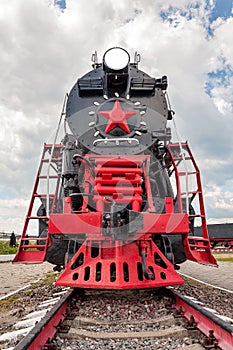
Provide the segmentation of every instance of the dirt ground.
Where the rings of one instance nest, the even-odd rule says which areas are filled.
[[[7,294],[8,294],[26,285],[43,277],[47,272],[52,271],[53,265],[46,262],[42,264],[30,265],[16,264],[12,264],[12,262],[5,262],[0,264],[0,298]]]
[[[48,272],[52,271],[53,265],[46,262],[42,264],[30,265],[16,264],[12,264],[12,262],[2,262],[0,265],[0,298],[30,283],[43,277]],[[221,287],[226,288],[233,289],[233,279],[232,272],[233,262],[220,262],[218,269],[200,265],[192,262],[188,262],[181,265],[181,272],[189,274],[189,275],[199,279],[206,279],[206,282],[210,283],[213,282],[217,282],[216,285],[219,285],[218,280],[221,280],[220,284]],[[233,258],[233,252],[228,253],[214,253],[215,257],[224,258]]]
[[[218,261],[218,268],[213,267],[205,265],[201,265],[190,261],[187,261],[179,266],[181,266],[180,272],[202,281],[218,287],[227,289],[228,290],[233,291],[233,273],[232,275],[233,262],[222,261]],[[229,259],[229,258],[233,259],[233,252],[225,253],[219,252],[215,252],[214,255],[216,259],[221,258]]]

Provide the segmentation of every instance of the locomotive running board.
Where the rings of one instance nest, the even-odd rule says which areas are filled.
[[[56,282],[56,286],[69,286],[77,288],[124,289],[160,287],[170,285],[183,284],[184,282],[180,275],[175,271],[172,263],[166,259],[154,242],[150,241],[150,246],[147,252],[146,263],[147,267],[153,274],[154,279],[147,279],[143,274],[142,259],[139,253],[138,241],[134,241],[122,246],[122,241],[109,242],[103,241],[95,242],[94,250],[91,245],[92,241],[86,240],[79,249],[70,261]]]

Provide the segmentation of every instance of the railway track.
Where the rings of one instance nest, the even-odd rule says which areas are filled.
[[[101,290],[72,290],[66,293],[45,316],[14,349],[19,350],[27,350],[88,349],[172,349],[181,348],[187,350],[216,349],[228,350],[233,349],[233,327],[195,302],[172,289],[167,289],[148,290],[113,291]]]

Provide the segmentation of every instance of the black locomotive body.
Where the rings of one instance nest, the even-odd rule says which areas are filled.
[[[37,212],[40,226],[37,250],[44,252],[43,258],[65,269],[56,284],[94,288],[141,288],[182,283],[181,279],[175,271],[178,264],[188,259],[203,263],[217,265],[210,251],[199,171],[187,143],[177,142],[171,144],[171,130],[167,123],[173,119],[174,113],[168,106],[166,93],[167,87],[167,77],[153,78],[137,68],[141,57],[135,52],[134,62],[130,64],[130,56],[123,48],[115,47],[105,52],[102,63],[98,63],[97,54],[93,55],[93,69],[78,80],[67,97],[65,115],[66,133],[60,145],[55,143],[47,148],[50,158],[49,165],[57,170],[57,180],[52,200],[47,192],[41,199],[40,216]],[[28,245],[25,249],[26,228],[23,233],[21,245],[15,262],[24,261]],[[200,219],[202,230],[201,238],[194,237],[194,218]],[[196,188],[188,188],[190,176],[195,178]],[[198,203],[198,209],[193,210],[195,199]],[[48,183],[51,176],[47,175]],[[33,262],[32,258],[27,260]]]

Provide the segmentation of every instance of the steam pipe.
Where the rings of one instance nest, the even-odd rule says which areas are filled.
[[[146,265],[146,252],[142,252],[141,254],[142,258],[142,267],[143,275],[144,275],[146,279],[150,280],[154,280],[155,278],[154,273],[152,272],[149,273]]]

